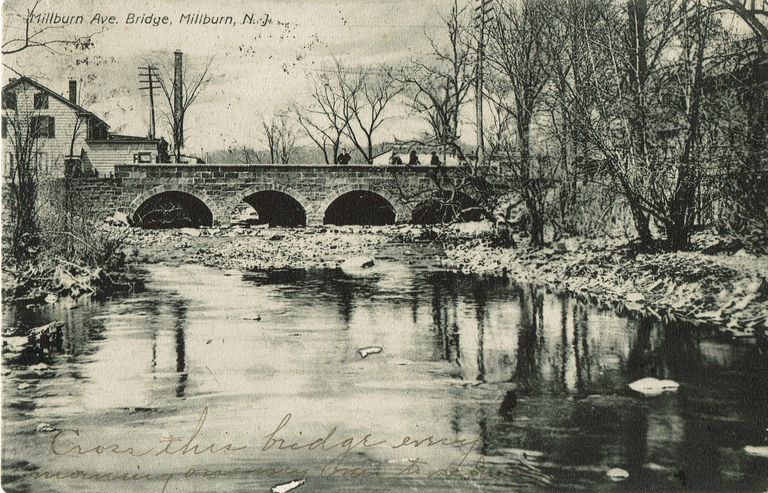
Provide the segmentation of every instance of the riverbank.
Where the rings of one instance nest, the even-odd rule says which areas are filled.
[[[715,325],[736,337],[747,337],[766,330],[768,315],[768,258],[740,251],[733,254],[706,254],[699,251],[649,254],[635,254],[623,240],[602,240],[569,239],[550,248],[536,250],[525,247],[513,249],[497,248],[478,242],[460,244],[446,247],[444,266],[468,272],[496,275],[506,275],[517,281],[541,283],[612,305],[617,309],[654,316],[662,320],[678,320]]]
[[[133,229],[126,238],[129,259],[139,262],[190,262],[224,269],[261,270],[280,268],[335,268],[351,256],[362,255],[375,256],[391,243],[413,243],[412,247],[404,247],[408,263],[423,261],[436,267],[483,275],[506,276],[516,281],[539,283],[612,305],[616,310],[651,315],[663,320],[679,320],[717,325],[736,337],[749,336],[765,331],[768,318],[768,257],[752,255],[746,252],[708,254],[701,251],[650,254],[635,254],[624,239],[569,239],[540,250],[529,249],[525,240],[518,238],[516,248],[494,247],[487,239],[487,227],[460,226],[447,234],[439,235],[436,229],[410,226],[370,227],[350,226],[330,226],[304,229],[186,229],[171,231],[152,231]],[[701,250],[711,243],[711,236],[695,239]]]
[[[115,252],[114,258],[105,258],[90,262],[75,258],[71,260],[57,255],[42,255],[36,258],[27,260],[18,265],[8,264],[4,265],[2,271],[2,296],[5,303],[25,304],[32,305],[46,303],[52,303],[61,298],[77,299],[83,296],[106,296],[121,292],[131,292],[141,288],[142,282],[139,275],[131,271],[124,263],[124,257]]]

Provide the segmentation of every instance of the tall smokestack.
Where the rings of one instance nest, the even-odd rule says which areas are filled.
[[[77,81],[75,80],[69,80],[69,101],[73,103],[74,104],[78,104],[77,97]]]
[[[175,55],[174,64],[174,119],[178,127],[177,134],[178,132],[178,141],[174,143],[180,148],[183,147],[184,137],[183,128],[182,109],[183,83],[182,60],[183,54],[180,50],[176,50],[174,54]]]

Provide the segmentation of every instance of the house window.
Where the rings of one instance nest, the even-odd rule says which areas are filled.
[[[2,118],[2,138],[7,138],[8,136],[7,127],[8,121],[7,123],[7,119],[4,115]]]
[[[16,93],[11,91],[5,91],[2,96],[2,109],[16,110],[17,106],[17,100]]]
[[[44,93],[36,93],[34,96],[34,109],[38,110],[39,109],[49,109],[48,98],[48,94]]]
[[[90,118],[88,126],[88,140],[102,140],[107,138],[107,133],[105,125],[99,122],[95,118]]]
[[[36,116],[31,118],[30,124],[33,137],[38,138],[55,138],[55,122],[54,117],[48,116]]]
[[[139,152],[134,154],[134,163],[152,163],[152,153],[150,152]]]

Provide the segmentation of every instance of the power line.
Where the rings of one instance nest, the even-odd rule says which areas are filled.
[[[149,64],[144,67],[139,67],[139,91],[148,91],[150,102],[150,129],[149,134],[150,138],[155,138],[156,128],[154,100],[155,83],[159,86],[161,82],[157,74],[157,68]],[[146,87],[142,87],[143,84]]]

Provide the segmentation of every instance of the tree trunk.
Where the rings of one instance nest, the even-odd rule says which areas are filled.
[[[629,203],[633,218],[634,225],[640,241],[643,246],[647,247],[651,247],[653,243],[653,236],[650,229],[650,222],[648,214],[640,207],[636,198],[629,198]]]
[[[647,51],[647,42],[645,28],[648,6],[646,0],[628,0],[627,5],[628,24],[627,41],[629,57],[628,76],[632,98],[632,105],[629,118],[630,128],[630,144],[636,157],[635,162],[644,162],[647,155],[647,127],[645,107],[645,87],[648,76]],[[634,222],[640,241],[646,247],[650,247],[653,241],[653,237],[650,230],[650,222],[648,214],[640,206],[639,200],[631,186],[623,176],[622,185],[628,199]]]
[[[677,169],[677,186],[670,203],[669,212],[670,220],[667,227],[667,237],[668,247],[675,250],[688,249],[690,242],[690,238],[696,212],[696,191],[698,180],[698,172],[696,165],[698,150],[698,143],[701,124],[701,104],[703,96],[702,86],[705,40],[701,19],[697,19],[695,37],[695,63],[690,83],[690,94],[687,118],[689,124],[682,156]]]
[[[339,164],[338,161],[340,142],[338,139],[333,145],[333,163],[334,165]]]
[[[373,146],[371,136],[369,135],[367,139],[367,155],[363,157],[367,164],[372,164],[373,156]]]
[[[532,174],[530,148],[530,112],[525,108],[518,106],[517,123],[518,143],[520,158],[518,177],[521,183],[523,197],[530,220],[530,226],[531,244],[536,247],[542,247],[544,243],[544,219],[539,188],[538,184]]]
[[[536,247],[544,247],[544,227],[545,223],[543,211],[539,205],[538,201],[535,197],[531,196],[525,200],[530,219],[530,224],[531,244]]]

